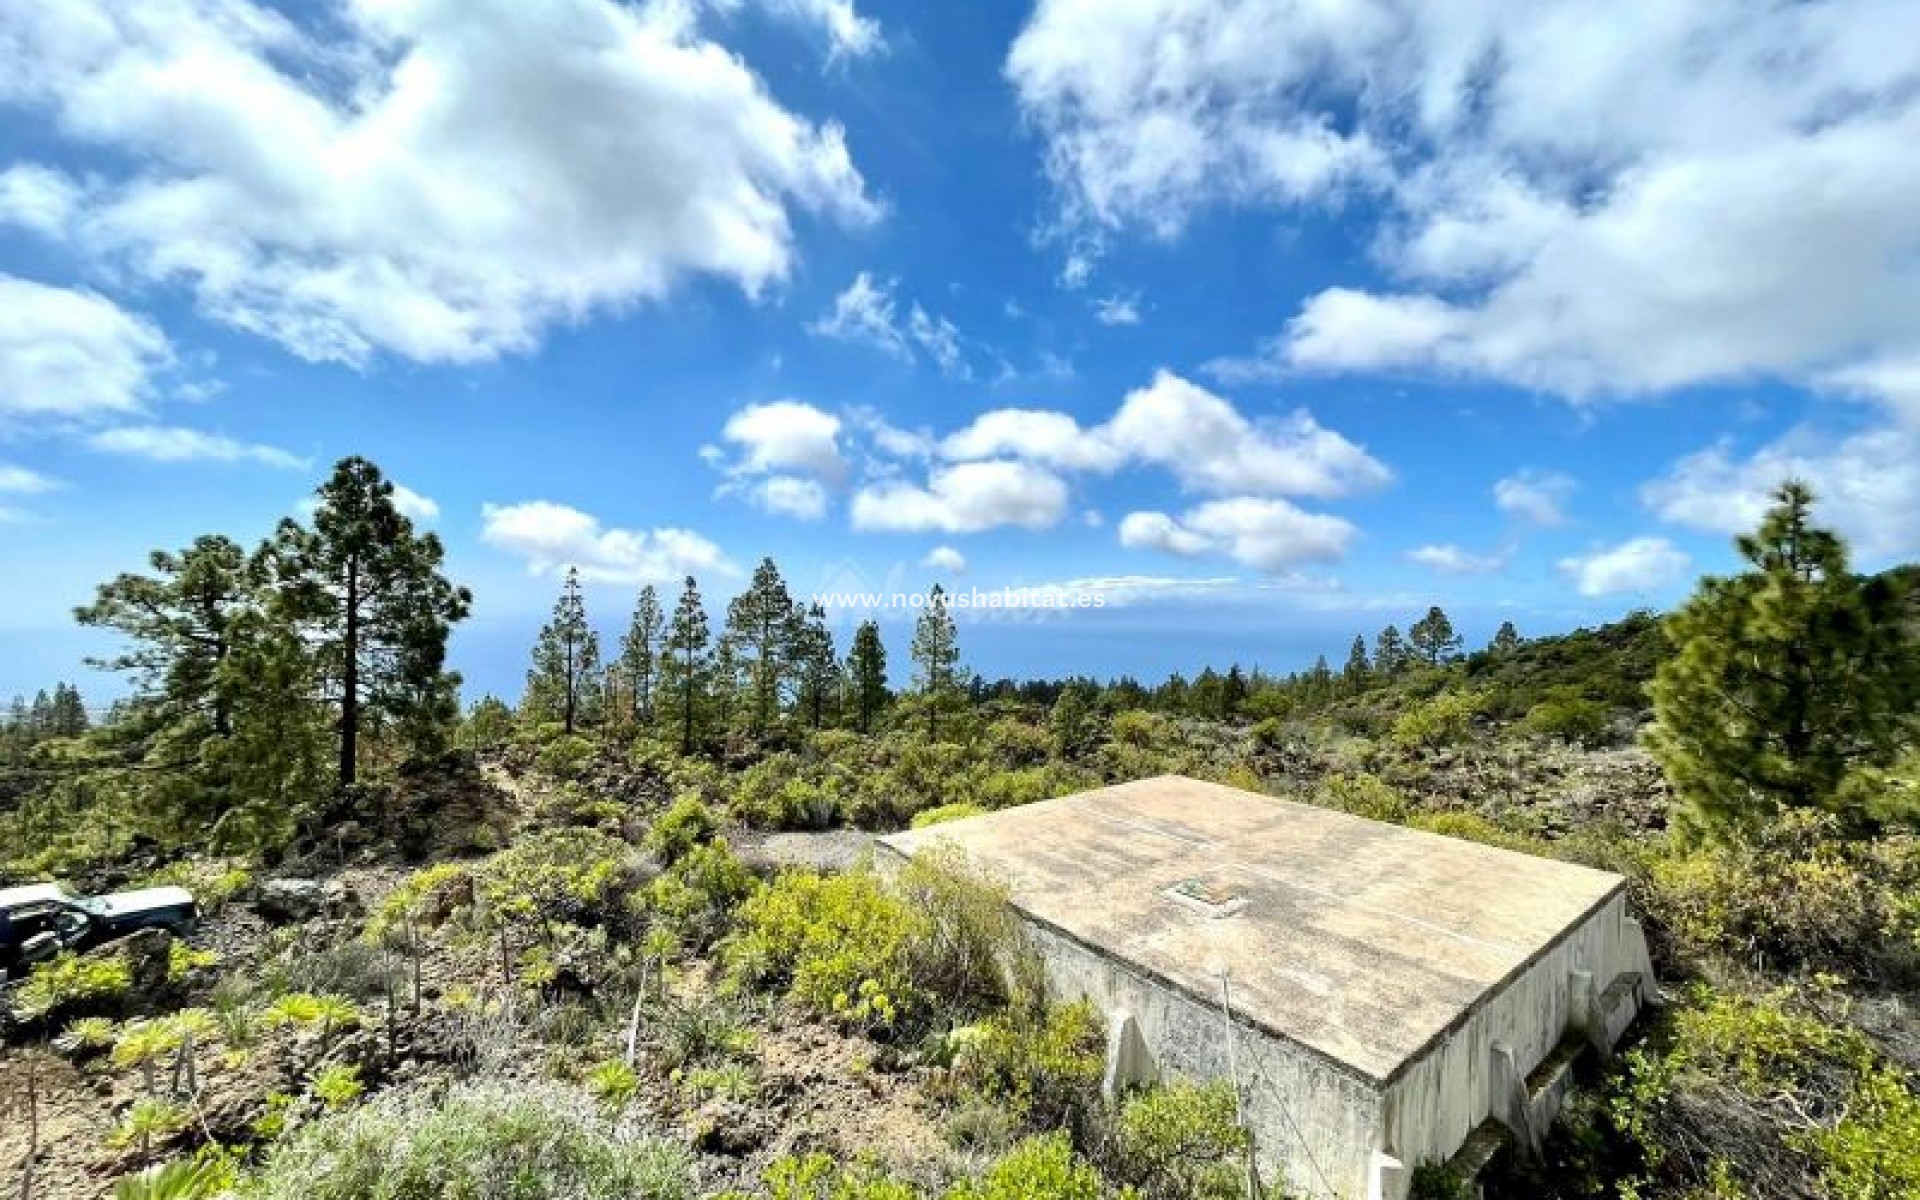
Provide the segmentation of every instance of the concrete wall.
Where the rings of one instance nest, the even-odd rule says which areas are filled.
[[[1628,914],[1624,892],[1610,900],[1389,1084],[1382,1108],[1383,1150],[1411,1168],[1424,1161],[1445,1162],[1483,1119],[1504,1113],[1506,1073],[1496,1061],[1496,1047],[1509,1049],[1520,1080],[1535,1069],[1574,1026],[1581,988],[1604,989],[1624,973],[1639,973],[1645,989],[1652,986],[1652,973],[1642,929]]]
[[[1284,1186],[1288,1195],[1325,1200],[1364,1200],[1368,1195],[1369,1164],[1378,1140],[1381,1097],[1371,1084],[1300,1048],[1236,1021],[1234,1051],[1248,1104],[1248,1117],[1267,1176]],[[1088,999],[1112,1022],[1128,1016],[1135,1022],[1154,1075],[1160,1080],[1183,1079],[1200,1082],[1229,1079],[1231,1075],[1226,1018],[1218,1002],[1203,1004],[1053,930],[1032,925],[1035,944],[1046,963],[1050,982],[1061,1000]]]

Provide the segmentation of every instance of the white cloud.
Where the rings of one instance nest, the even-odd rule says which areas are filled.
[[[817,520],[825,515],[829,502],[828,493],[817,480],[789,475],[774,475],[754,483],[747,492],[752,501],[769,512],[804,520]]]
[[[1054,0],[1039,6],[1011,49],[1006,67],[1025,113],[1046,140],[1048,170],[1074,221],[1102,228],[1141,222],[1163,236],[1178,232],[1196,208],[1213,201],[1302,200],[1320,197],[1348,180],[1374,175],[1382,157],[1365,133],[1344,134],[1319,113],[1296,111],[1290,100],[1312,68],[1338,49],[1309,30],[1352,6],[1321,6],[1305,12],[1292,5],[1176,0],[1117,5],[1101,0]],[[1085,249],[1069,260],[1069,269],[1085,278]]]
[[[1359,202],[1347,212],[1378,213],[1370,249],[1389,283],[1373,290],[1334,286],[1310,298],[1258,361],[1227,364],[1240,371],[1391,370],[1467,375],[1585,400],[1759,377],[1813,385],[1845,378],[1878,390],[1888,362],[1920,363],[1920,155],[1920,75],[1913,52],[1913,6],[1900,0],[1754,6],[1737,1],[1502,4],[1487,0],[1418,6],[1387,0],[1302,5],[1289,0],[1051,0],[1036,7],[1006,66],[1062,194],[1066,227],[1108,235],[1131,225],[1168,235],[1209,204],[1277,209]]]
[[[80,1],[0,7],[0,102],[46,116],[53,130],[127,167],[100,180],[67,181],[67,212],[43,200],[61,190],[40,177],[37,204],[14,198],[0,212],[44,228],[60,216],[63,237],[136,277],[187,287],[208,316],[274,338],[302,357],[359,363],[382,351],[421,361],[472,361],[533,349],[550,327],[661,297],[686,276],[719,276],[754,294],[786,278],[793,263],[796,209],[856,224],[877,216],[837,126],[812,123],[780,106],[750,66],[702,34],[696,6],[664,0],[621,5],[604,0],[424,0],[348,3],[305,25],[251,0],[149,0],[137,5]]]
[[[839,417],[800,401],[782,400],[748,407],[734,414],[725,425],[721,437],[741,448],[741,457],[736,469],[750,473],[793,469],[835,481],[844,476],[846,466],[838,441],[842,423]]]
[[[944,573],[960,574],[965,572],[967,564],[964,555],[953,547],[941,544],[929,552],[923,561],[922,565]]]
[[[1574,480],[1563,474],[1533,469],[1523,469],[1515,474],[1497,481],[1494,488],[1495,503],[1500,510],[1544,526],[1560,525],[1566,520],[1564,506],[1578,485]]]
[[[855,494],[852,505],[853,528],[868,531],[936,531],[966,534],[1005,525],[1041,530],[1057,523],[1067,508],[1069,490],[1061,479],[1042,467],[1015,461],[966,462],[934,470],[925,487],[902,481],[884,481],[868,485]]]
[[[1331,497],[1379,486],[1391,479],[1390,471],[1358,445],[1319,424],[1303,409],[1284,417],[1255,423],[1242,416],[1230,402],[1170,372],[1160,371],[1150,385],[1130,392],[1117,413],[1099,433],[1134,459],[1163,466],[1190,489],[1217,494],[1244,493]]]
[[[831,311],[807,327],[817,335],[874,347],[904,361],[914,361],[917,349],[949,377],[963,379],[972,377],[964,346],[965,339],[951,320],[929,314],[918,303],[912,304],[904,320],[898,315],[893,281],[876,282],[868,272],[863,271],[836,297]]]
[[[59,481],[31,469],[12,464],[0,463],[0,493],[27,494],[39,494],[55,490],[63,486]]]
[[[1108,471],[1115,469],[1125,460],[1125,452],[1097,432],[1084,429],[1068,414],[1046,410],[1004,409],[984,413],[967,426],[940,441],[940,452],[947,458],[957,460],[987,459],[1003,455],[1015,455],[1062,469]]]
[[[876,52],[884,47],[882,32],[877,22],[860,15],[851,0],[758,0],[771,11],[794,20],[815,25],[827,35],[835,57],[860,57]],[[710,0],[721,8],[734,8],[740,0]]]
[[[1818,519],[1845,534],[1864,558],[1883,560],[1920,553],[1920,427],[1894,424],[1837,437],[1802,427],[1743,456],[1725,441],[1682,458],[1663,476],[1642,487],[1642,498],[1661,519],[1697,529],[1730,535],[1754,529],[1771,503],[1770,493],[1789,478],[1809,482],[1819,498]]]
[[[1159,512],[1135,512],[1121,521],[1120,540],[1129,547],[1155,549],[1177,554],[1222,553],[1265,572],[1278,574],[1308,562],[1338,561],[1359,531],[1348,521],[1334,516],[1307,512],[1282,499],[1237,497],[1207,502],[1175,518]]]
[[[1387,468],[1358,445],[1319,424],[1304,410],[1259,423],[1246,418],[1227,400],[1167,371],[1158,372],[1150,384],[1129,393],[1108,423],[1084,429],[1069,415],[1045,410],[1003,409],[987,413],[940,443],[944,456],[961,460],[1009,454],[1062,469],[1111,471],[1132,463],[1164,467],[1187,489],[1212,494],[1308,495],[1328,498],[1378,486],[1392,478]]]
[[[168,341],[156,327],[96,294],[48,286],[0,273],[0,425],[23,421],[35,423],[85,421],[137,413],[152,389],[152,376],[172,360]]]
[[[1115,295],[1096,301],[1093,306],[1095,318],[1101,324],[1111,326],[1136,326],[1141,320],[1137,296],[1119,296]]]
[[[437,520],[440,514],[440,507],[436,501],[402,484],[395,483],[392,498],[395,506],[401,514],[418,523],[428,523]]]
[[[1422,545],[1408,552],[1409,560],[1443,574],[1463,575],[1492,573],[1503,569],[1509,560],[1505,553],[1489,554],[1476,554],[1452,543]]]
[[[531,573],[558,576],[576,566],[584,580],[624,584],[675,583],[687,575],[737,576],[739,570],[713,543],[695,532],[674,527],[643,531],[604,527],[596,517],[559,503],[541,500],[502,505],[484,504],[482,538],[488,544],[522,558]]]
[[[84,443],[93,450],[165,463],[200,462],[238,463],[249,462],[282,469],[301,470],[309,468],[308,460],[278,447],[240,441],[230,437],[177,426],[141,425],[107,428],[88,435]]]
[[[1677,580],[1690,567],[1690,557],[1663,537],[1636,537],[1612,548],[1598,549],[1584,556],[1571,556],[1560,560],[1559,567],[1574,582],[1580,594],[1591,597],[1626,592],[1646,592]]]

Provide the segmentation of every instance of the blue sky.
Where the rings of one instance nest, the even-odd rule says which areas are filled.
[[[770,553],[799,593],[834,584],[1067,587],[1105,596],[1101,611],[971,621],[962,636],[969,666],[993,674],[1157,674],[1231,660],[1289,670],[1441,602],[1475,641],[1504,619],[1541,633],[1675,602],[1787,473],[1809,477],[1870,567],[1920,550],[1920,52],[1900,3],[1528,5],[1063,0],[958,6],[835,0],[387,0],[276,8],[258,0],[79,0],[0,11],[0,695],[74,677],[96,695],[114,687],[76,666],[101,644],[67,617],[99,581],[208,530],[258,538],[345,453],[385,466],[478,599],[454,652],[471,688],[516,694],[527,648],[567,564],[582,567],[598,624],[616,630],[638,585],[696,573],[716,606]]]

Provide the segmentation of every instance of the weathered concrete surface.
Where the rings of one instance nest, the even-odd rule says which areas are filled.
[[[1625,881],[1614,875],[1393,826],[1182,777],[1160,776],[880,839],[879,846],[904,856],[946,841],[1011,886],[1014,905],[1031,921],[1054,987],[1133,1021],[1160,1077],[1228,1078],[1230,1037],[1260,1150],[1297,1195],[1399,1198],[1416,1163],[1447,1160],[1488,1115],[1506,1115],[1508,1093],[1583,1019],[1611,1027],[1619,1017],[1591,997],[1630,974],[1651,983],[1644,941],[1626,911]],[[1231,991],[1231,1021],[1222,1002],[1223,977]]]
[[[1626,886],[1617,876],[1180,777],[1160,776],[883,838],[903,854],[944,839],[1007,879],[1023,912],[1094,948],[1138,964],[1201,997],[1217,996],[1221,968],[1230,974],[1237,1009],[1255,1024],[1321,1053],[1366,1079],[1385,1083],[1486,995]],[[1245,902],[1235,915],[1216,919],[1163,893],[1190,879]]]

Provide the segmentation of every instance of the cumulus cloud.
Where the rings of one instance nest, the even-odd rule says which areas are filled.
[[[84,443],[93,450],[163,463],[205,462],[224,463],[251,463],[288,470],[304,470],[310,466],[308,460],[278,447],[241,441],[230,437],[177,426],[138,425],[107,428],[88,435]]]
[[[954,547],[942,545],[931,550],[923,560],[922,565],[948,574],[959,574],[965,572],[967,564],[964,555]]]
[[[0,273],[0,426],[22,423],[82,422],[137,413],[152,390],[153,375],[173,359],[168,341],[156,327],[95,293],[54,287]]]
[[[687,575],[736,576],[739,570],[715,544],[693,531],[669,527],[647,531],[605,527],[596,517],[561,503],[538,500],[509,504],[483,504],[482,541],[521,558],[531,573],[558,577],[574,566],[584,580],[622,584],[675,583]]]
[[[1120,523],[1121,544],[1179,554],[1223,553],[1240,562],[1269,573],[1280,573],[1309,562],[1337,561],[1342,558],[1358,531],[1349,521],[1331,515],[1306,512],[1283,499],[1238,497],[1204,503],[1176,518],[1160,512],[1132,512]]]
[[[722,438],[740,449],[737,469],[753,473],[792,469],[835,481],[843,476],[846,466],[838,443],[842,424],[840,418],[814,406],[793,399],[749,406],[734,414],[723,427]]]
[[[1647,592],[1680,578],[1690,565],[1690,557],[1665,538],[1645,536],[1631,539],[1614,547],[1597,549],[1585,555],[1560,559],[1559,567],[1573,582],[1582,595],[1592,597],[1627,592]]]
[[[1687,456],[1641,490],[1642,499],[1662,519],[1696,529],[1731,535],[1754,528],[1771,503],[1771,493],[1786,479],[1800,479],[1812,485],[1819,499],[1819,518],[1846,534],[1862,557],[1879,560],[1920,553],[1920,427],[1897,424],[1836,436],[1802,427],[1742,455],[1727,440]]]
[[[1477,554],[1451,543],[1421,545],[1408,552],[1408,560],[1443,574],[1465,575],[1493,573],[1503,569],[1509,560],[1506,553]]]
[[[54,490],[62,486],[59,481],[31,469],[12,464],[0,463],[0,493],[24,494],[28,495],[39,494]]]
[[[817,520],[825,515],[830,500],[825,489],[817,480],[789,475],[775,475],[752,484],[748,489],[749,498],[766,511],[803,520]]]
[[[1082,428],[1075,419],[1064,413],[1046,410],[1002,409],[984,413],[967,426],[940,441],[940,451],[946,458],[963,461],[1015,455],[1062,469],[1104,471],[1116,469],[1126,458],[1125,452],[1102,434]]]
[[[1051,0],[1038,6],[1008,56],[1007,73],[1043,144],[1075,250],[1131,226],[1170,235],[1208,205],[1294,211],[1358,200],[1377,217],[1370,248],[1388,283],[1374,290],[1335,286],[1309,298],[1258,359],[1230,364],[1240,369],[1429,372],[1494,380],[1582,401],[1761,376],[1814,385],[1844,376],[1877,391],[1869,365],[1920,361],[1920,155],[1920,69],[1912,52],[1912,9],[1900,0],[1854,0],[1762,7],[1720,0],[1677,6],[1646,0],[1599,6],[1564,0],[1517,6],[1483,1],[1411,6],[1389,0],[1303,6],[1290,0]]]
[[[1170,372],[1160,371],[1148,385],[1129,392],[1112,418],[1102,425],[1084,429],[1067,414],[1042,410],[1006,409],[987,413],[940,443],[943,455],[960,460],[996,455],[1015,455],[1062,469],[1111,471],[1132,463],[1164,467],[1187,489],[1211,494],[1339,496],[1385,484],[1392,474],[1361,446],[1322,426],[1303,409],[1273,420],[1249,421],[1231,402]]]
[[[1566,519],[1564,506],[1578,485],[1573,479],[1563,474],[1532,469],[1525,469],[1496,482],[1494,489],[1495,504],[1501,511],[1543,526],[1561,525]]]
[[[851,0],[758,0],[772,13],[815,26],[827,35],[834,56],[858,57],[871,54],[885,47],[879,23],[859,14]],[[710,0],[722,9],[737,7],[741,0]]]
[[[962,379],[972,377],[960,331],[948,318],[931,315],[917,303],[910,304],[904,317],[899,313],[894,294],[897,284],[893,281],[877,281],[864,270],[836,298],[830,311],[807,327],[816,335],[872,346],[904,361],[915,361],[917,351],[933,362],[945,376]]]
[[[924,486],[898,480],[879,481],[859,489],[852,501],[852,522],[855,529],[869,531],[971,533],[1005,525],[1041,530],[1056,524],[1067,509],[1069,494],[1065,482],[1043,467],[1023,462],[998,460],[962,463],[935,469]]]
[[[429,523],[437,520],[440,514],[440,506],[433,499],[402,484],[395,483],[392,498],[396,508],[405,516],[418,523]]]
[[[350,3],[306,23],[252,0],[154,0],[136,5],[76,2],[0,7],[0,103],[46,117],[53,132],[125,166],[97,177],[11,176],[0,215],[58,235],[134,277],[187,288],[209,317],[273,338],[305,358],[360,363],[382,352],[422,361],[468,362],[532,349],[551,326],[660,297],[686,276],[715,276],[754,294],[788,276],[793,260],[796,210],[860,224],[877,216],[838,127],[798,117],[775,100],[749,66],[702,32],[699,6],[660,0],[623,5],[604,0],[419,0],[398,4]],[[834,12],[845,5],[796,1],[788,7]]]

